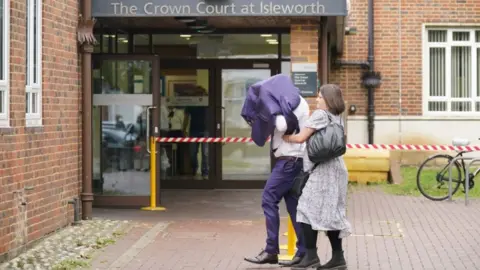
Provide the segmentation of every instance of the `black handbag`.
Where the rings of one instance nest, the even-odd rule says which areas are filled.
[[[346,153],[346,141],[344,129],[342,125],[333,121],[331,115],[327,113],[329,119],[329,123],[323,128],[317,131],[308,138],[307,143],[307,147],[308,156],[311,162],[316,163],[321,163],[343,155]]]
[[[302,193],[303,189],[305,186],[312,171],[317,167],[318,163],[314,165],[312,169],[306,172],[304,171],[302,171],[294,178],[294,182],[290,192],[294,197],[299,198]]]

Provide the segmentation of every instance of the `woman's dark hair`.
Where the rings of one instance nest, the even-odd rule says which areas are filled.
[[[343,94],[341,89],[338,85],[334,84],[327,84],[320,87],[319,91],[321,94],[330,112],[335,115],[339,115],[343,113],[345,110],[345,103],[343,98]]]

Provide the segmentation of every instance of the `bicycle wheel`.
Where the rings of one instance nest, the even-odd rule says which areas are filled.
[[[448,166],[453,159],[453,157],[448,155],[440,154],[427,158],[420,166],[417,173],[417,186],[420,192],[427,198],[434,201],[441,201],[448,198],[448,189],[449,171]],[[456,193],[460,186],[462,179],[462,175],[459,163],[456,161],[452,168],[452,195]]]

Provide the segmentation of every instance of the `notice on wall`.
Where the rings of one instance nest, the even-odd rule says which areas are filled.
[[[292,63],[292,72],[291,74],[294,85],[299,88],[300,92],[303,97],[312,97],[317,95],[318,82],[317,75],[317,63]]]

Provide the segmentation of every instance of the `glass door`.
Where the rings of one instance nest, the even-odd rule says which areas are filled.
[[[158,73],[159,65],[158,58],[154,56],[118,56],[98,56],[93,57],[93,71],[92,75],[93,91],[93,108],[92,112],[93,124],[93,186],[94,192],[97,196],[96,201],[102,201],[101,197],[109,197],[109,202],[103,203],[113,205],[148,205],[150,192],[150,148],[149,139],[155,128],[159,126],[159,112],[154,96],[159,96],[159,77]]]
[[[220,125],[221,129],[219,133],[221,137],[251,137],[251,128],[244,120],[241,116],[241,112],[248,88],[253,84],[257,82],[268,78],[279,72],[276,63],[270,64],[266,63],[258,64],[251,62],[249,66],[235,67],[229,67],[221,68],[218,73],[221,84],[220,87],[221,96],[220,105]],[[221,180],[218,186],[228,188],[257,188],[262,186],[267,179],[271,171],[271,157],[268,143],[264,147],[260,147],[253,143],[225,143],[218,146],[221,148],[219,162]]]
[[[161,94],[161,119],[160,133],[161,137],[178,138],[195,137],[193,138],[211,137],[214,129],[214,112],[215,92],[212,68],[214,63],[210,61],[177,59],[164,59],[160,70]],[[206,143],[192,142],[165,142],[158,145],[161,152],[160,181],[162,189],[208,189],[213,187],[212,181],[215,177],[214,157],[215,145]]]

